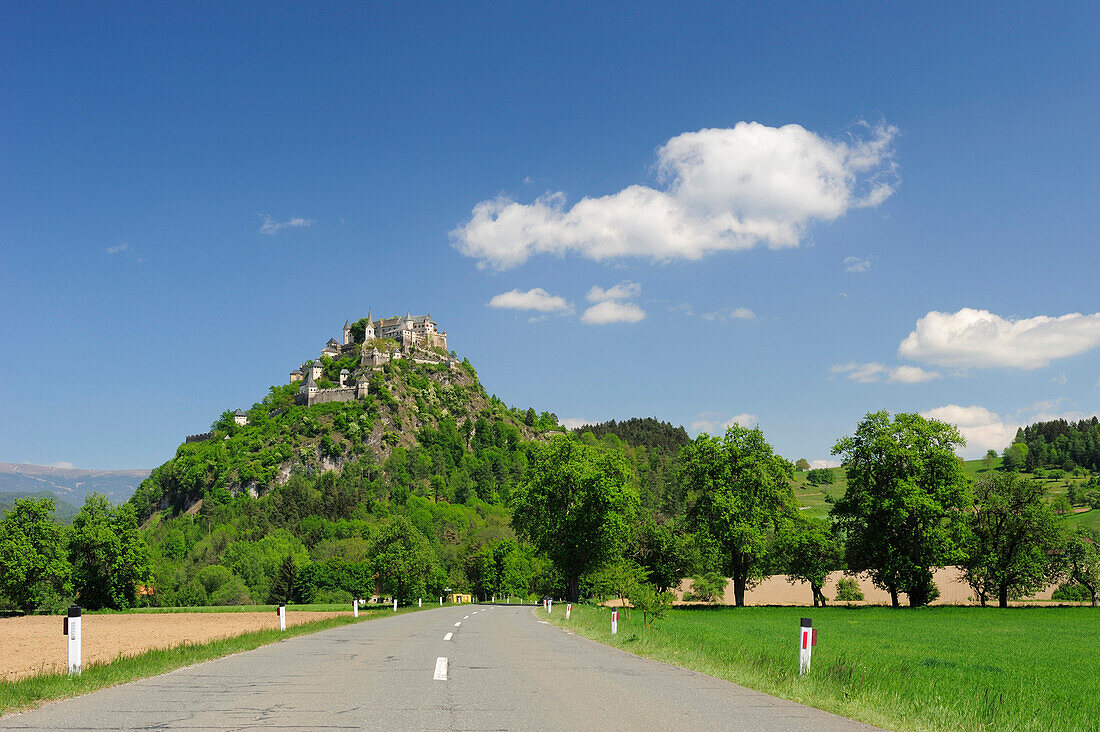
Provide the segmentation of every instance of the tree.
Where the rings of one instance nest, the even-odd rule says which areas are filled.
[[[24,612],[29,613],[71,592],[70,568],[66,555],[61,526],[53,519],[54,501],[48,498],[38,500],[26,498],[16,500],[13,508],[0,523],[0,591]]]
[[[702,434],[681,451],[681,479],[693,498],[688,514],[688,520],[696,530],[706,535],[717,544],[724,568],[733,581],[736,606],[743,606],[745,589],[763,578],[769,540],[774,534],[777,524],[793,513],[795,501],[790,481],[794,468],[788,461],[774,454],[759,428],[749,430],[734,424],[722,438]]]
[[[991,448],[987,452],[983,459],[983,464],[986,471],[989,471],[992,467],[993,463],[997,457],[997,451]]]
[[[684,596],[684,601],[694,601],[710,603],[723,599],[727,580],[716,572],[708,572],[693,579],[690,590]]]
[[[809,471],[807,478],[807,483],[814,486],[831,485],[835,483],[835,477],[831,469],[827,468],[818,468]]]
[[[276,604],[285,604],[292,600],[298,573],[298,567],[291,554],[286,554],[272,580],[271,587],[268,597],[268,602]]]
[[[1006,449],[1003,454],[1003,468],[1008,471],[1015,471],[1023,469],[1026,464],[1029,452],[1028,446],[1021,442],[1015,442]]]
[[[69,546],[69,556],[73,572],[74,585],[80,602],[85,608],[96,609],[106,607],[117,609],[134,607],[138,584],[147,582],[150,574],[147,545],[139,532],[133,507],[129,504],[111,508],[106,497],[97,493],[92,493],[74,519]]]
[[[801,458],[795,462],[794,466],[796,470],[801,471],[807,471],[811,469],[811,465],[806,458]]]
[[[1043,484],[1013,473],[989,473],[980,477],[974,487],[974,508],[967,516],[968,534],[965,546],[966,557],[962,564],[965,579],[974,589],[983,607],[990,593],[996,593],[1000,607],[1007,607],[1009,598],[1030,594],[1040,589],[1053,579],[1051,558],[1058,540],[1058,524],[1053,511],[1045,500],[1047,489]]]
[[[573,436],[557,436],[549,444],[533,446],[529,464],[528,478],[517,487],[512,498],[513,508],[512,524],[518,534],[528,540],[549,557],[564,579],[569,600],[576,601],[579,597],[580,578],[583,574],[622,554],[622,546],[628,534],[629,520],[638,504],[634,475],[620,452],[603,450],[585,445]]]
[[[639,582],[634,585],[630,592],[629,597],[631,607],[642,612],[643,616],[643,628],[647,629],[654,620],[665,616],[671,606],[674,599],[672,593],[659,591],[651,584],[644,582]]]
[[[776,546],[779,566],[787,576],[788,582],[804,581],[811,586],[813,606],[825,607],[827,599],[822,590],[830,572],[840,567],[842,562],[842,549],[828,523],[823,520],[797,516],[780,531]]]
[[[690,559],[687,543],[684,537],[678,534],[670,523],[660,524],[648,513],[638,524],[635,529],[631,555],[646,572],[649,580],[660,593],[679,586],[681,580],[686,574]]]
[[[868,571],[874,584],[890,593],[893,606],[898,607],[898,592],[907,594],[911,606],[927,605],[938,591],[932,581],[932,569],[960,559],[958,537],[970,499],[966,480],[953,449],[965,443],[956,427],[915,414],[897,414],[893,420],[884,411],[868,414],[853,435],[840,439],[832,452],[843,456],[849,487],[830,512],[846,541],[845,555],[850,572]]]
[[[1100,607],[1100,547],[1098,543],[1100,535],[1083,527],[1078,527],[1067,536],[1061,555],[1064,575],[1071,581],[1083,586],[1091,595],[1091,607]]]
[[[415,529],[409,519],[403,516],[398,516],[380,531],[375,546],[374,568],[382,591],[387,593],[403,604],[408,604],[428,594],[428,589],[437,573],[434,555],[425,536]]]

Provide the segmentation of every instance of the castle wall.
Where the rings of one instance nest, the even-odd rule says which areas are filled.
[[[322,389],[312,393],[305,394],[299,393],[295,398],[296,403],[300,405],[312,406],[318,404],[333,402],[341,402],[354,401],[356,398],[356,387],[345,387],[343,388]]]

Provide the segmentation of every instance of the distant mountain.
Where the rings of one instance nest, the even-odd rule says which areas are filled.
[[[61,524],[70,524],[78,511],[77,507],[55,496],[52,492],[46,491],[31,493],[21,492],[0,492],[0,517],[14,507],[16,500],[24,498],[38,499],[49,498],[53,499],[55,508],[54,516]]]
[[[150,470],[91,470],[60,468],[27,464],[0,463],[0,492],[39,493],[45,491],[70,504],[80,507],[90,493],[97,492],[107,496],[112,503],[118,504],[126,501],[134,492],[139,484],[150,475]]]

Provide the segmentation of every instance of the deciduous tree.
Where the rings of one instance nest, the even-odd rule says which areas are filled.
[[[614,557],[621,556],[628,533],[629,520],[637,508],[638,500],[634,475],[621,453],[588,446],[571,436],[558,436],[548,444],[533,446],[527,479],[518,486],[512,498],[513,511],[512,524],[518,534],[528,540],[549,557],[564,578],[569,599],[578,600],[581,576]]]
[[[69,546],[69,556],[73,571],[74,584],[81,604],[90,609],[108,607],[116,609],[134,607],[139,583],[147,582],[150,575],[147,546],[139,532],[133,507],[129,503],[113,508],[103,495],[92,493],[74,519]]]
[[[795,500],[790,481],[794,468],[788,461],[774,454],[759,428],[749,429],[735,425],[728,429],[724,437],[713,437],[705,433],[683,448],[681,455],[681,479],[692,499],[687,518],[696,530],[707,535],[717,544],[724,568],[734,583],[735,604],[743,607],[745,589],[763,577],[769,541],[774,535],[778,523],[793,514]]]
[[[48,498],[39,500],[29,499],[16,499],[14,506],[0,523],[0,591],[22,610],[29,613],[49,602],[71,592],[70,567],[65,552],[62,528],[53,518],[54,502]]]
[[[892,420],[886,412],[870,413],[858,426],[854,435],[838,440],[832,453],[842,455],[849,483],[844,496],[835,503],[830,513],[845,538],[848,569],[855,572],[868,571],[875,584],[890,593],[893,606],[898,606],[898,593],[906,593],[912,606],[927,605],[937,591],[932,580],[932,569],[961,559],[957,538],[970,500],[967,483],[954,449],[965,444],[956,427],[915,414],[897,414]]]
[[[830,572],[842,566],[842,548],[828,522],[819,519],[797,516],[785,525],[776,540],[777,563],[792,584],[803,580],[811,586],[813,606],[825,607],[827,599],[822,590]]]

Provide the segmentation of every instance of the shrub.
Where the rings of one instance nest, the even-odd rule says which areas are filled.
[[[842,577],[837,583],[835,601],[860,601],[864,600],[864,596],[857,581],[853,578],[849,577]]]
[[[1052,594],[1052,600],[1091,602],[1092,598],[1091,592],[1081,584],[1075,583],[1066,583],[1060,585]]]
[[[723,598],[726,585],[726,578],[722,577],[715,572],[710,572],[700,576],[693,578],[691,588],[684,596],[684,601],[715,602]]]

